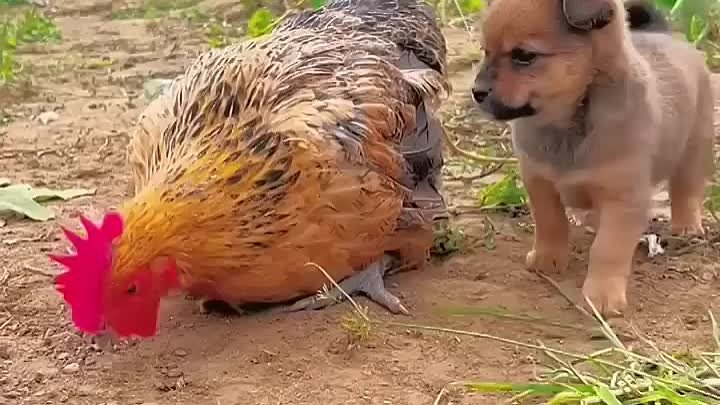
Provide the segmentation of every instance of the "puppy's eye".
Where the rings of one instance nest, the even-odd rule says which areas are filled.
[[[524,66],[528,66],[532,64],[537,59],[538,53],[530,52],[520,48],[516,48],[511,51],[510,57],[515,65]]]

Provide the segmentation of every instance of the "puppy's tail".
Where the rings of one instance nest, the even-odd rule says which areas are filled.
[[[631,31],[662,32],[670,33],[672,29],[670,22],[664,13],[660,10],[649,0],[627,0],[623,3],[626,10],[629,28]]]

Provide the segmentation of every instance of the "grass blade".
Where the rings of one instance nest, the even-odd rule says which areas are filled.
[[[606,386],[600,385],[594,388],[597,395],[605,404],[610,405],[623,405],[617,398],[615,394]]]

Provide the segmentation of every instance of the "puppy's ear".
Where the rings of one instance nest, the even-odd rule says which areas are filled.
[[[589,31],[603,28],[609,24],[615,16],[615,10],[613,7],[613,0],[562,0],[563,14],[568,24],[574,28],[584,31]]]

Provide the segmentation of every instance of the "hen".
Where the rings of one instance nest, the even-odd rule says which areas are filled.
[[[73,256],[50,256],[67,268],[54,282],[70,307],[76,328],[93,335],[109,331],[120,337],[155,335],[160,299],[175,289],[236,306],[253,303],[292,303],[290,311],[323,307],[334,301],[313,296],[328,280],[307,262],[319,264],[350,293],[363,293],[394,313],[407,312],[400,300],[384,289],[383,277],[393,256],[412,266],[422,265],[432,243],[432,221],[446,212],[440,184],[442,126],[435,114],[438,99],[449,87],[446,78],[446,44],[429,7],[413,0],[336,0],[319,10],[303,11],[285,20],[268,36],[204,54],[142,113],[129,145],[128,156],[133,175],[135,195],[97,226],[82,216],[86,239],[64,230],[76,250]]]

